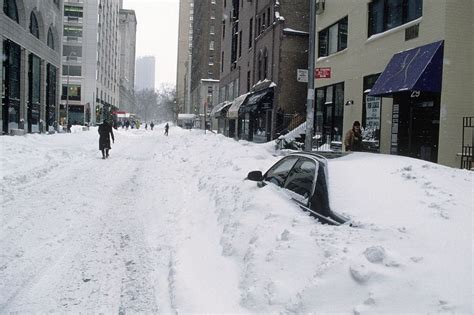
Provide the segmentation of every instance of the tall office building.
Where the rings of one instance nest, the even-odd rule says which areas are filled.
[[[177,103],[181,111],[187,113],[191,113],[190,98],[190,89],[189,91],[190,83],[191,63],[192,43],[193,29],[192,31],[194,5],[193,0],[180,0],[179,19],[178,44],[177,73],[176,85]]]
[[[62,87],[61,106],[64,110],[63,119],[79,124],[88,123],[94,124],[103,120],[105,115],[110,112],[111,108],[119,106],[119,41],[119,15],[120,3],[116,0],[65,0],[64,5],[63,59],[62,76]]]
[[[191,81],[191,105],[194,112],[199,114],[202,118],[202,123],[206,120],[205,116],[209,113],[213,106],[217,105],[219,88],[220,52],[220,36],[221,32],[220,19],[222,15],[222,0],[212,0],[210,1],[201,1],[194,3],[193,33],[192,44]]]
[[[135,11],[120,9],[120,26],[119,24],[121,44],[120,42],[120,110],[131,111],[135,106],[135,94],[134,90],[135,78],[135,63],[136,41],[136,37],[137,21]]]
[[[155,89],[155,56],[145,56],[143,57],[139,57],[136,61],[136,71],[135,86],[135,90],[137,91],[145,89]]]
[[[22,134],[26,132],[42,132],[52,130],[58,121],[59,83],[59,70],[61,62],[61,49],[60,40],[62,28],[62,8],[60,0],[48,1],[0,0],[0,5],[3,9],[0,14],[0,56],[3,56],[0,71],[0,77],[2,81],[2,103],[0,109],[0,123],[2,127],[0,134]]]

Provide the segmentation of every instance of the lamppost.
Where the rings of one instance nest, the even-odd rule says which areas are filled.
[[[307,107],[306,129],[305,146],[305,151],[312,152],[312,144],[314,129],[314,104],[315,98],[314,83],[315,53],[315,38],[316,16],[316,0],[310,0],[310,14],[309,37],[308,62],[308,66]]]
[[[67,60],[68,64],[67,65],[67,80],[66,99],[66,121],[67,127],[69,124],[69,87],[70,69],[70,64],[69,62],[72,56],[77,56],[77,54],[73,51],[68,55]]]

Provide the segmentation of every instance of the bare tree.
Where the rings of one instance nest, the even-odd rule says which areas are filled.
[[[135,113],[147,122],[148,121],[154,119],[154,115],[157,108],[158,100],[158,96],[157,92],[152,89],[143,89],[136,93],[137,104],[137,108],[135,109]]]

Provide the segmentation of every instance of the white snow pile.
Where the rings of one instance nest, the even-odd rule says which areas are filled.
[[[168,137],[164,135],[163,124],[152,130],[116,130],[110,158],[102,161],[98,148],[97,128],[65,134],[0,137],[0,205],[0,313],[334,313],[356,314],[443,313],[472,314],[473,310],[473,173],[403,157],[360,153],[329,161],[330,197],[332,209],[351,218],[354,226],[345,225],[337,227],[320,224],[292,202],[284,191],[271,185],[260,188],[255,183],[244,179],[249,171],[267,169],[281,158],[273,150],[273,144],[256,144],[234,140],[200,130],[185,130],[172,126]]]

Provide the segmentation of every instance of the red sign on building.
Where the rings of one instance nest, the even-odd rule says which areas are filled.
[[[331,68],[329,67],[325,67],[327,68],[315,68],[315,77],[316,79],[327,78],[331,78]]]

